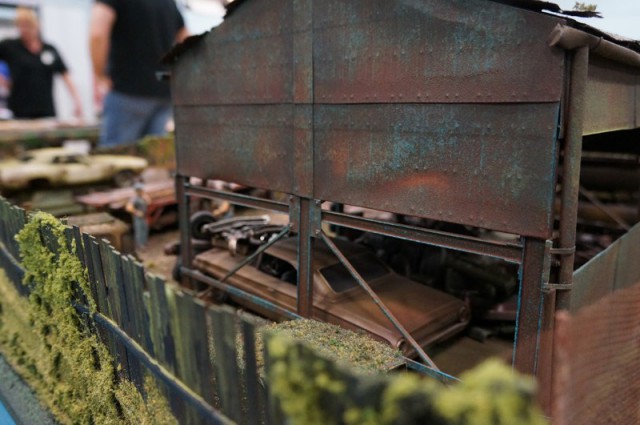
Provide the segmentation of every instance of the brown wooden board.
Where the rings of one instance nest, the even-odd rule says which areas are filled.
[[[241,394],[239,382],[240,382],[240,376],[237,363],[235,318],[233,314],[227,310],[223,309],[212,309],[208,312],[213,328],[213,338],[215,357],[216,376],[218,384],[218,389],[222,407],[222,412],[233,421],[237,422],[241,422],[241,408],[240,404]]]
[[[244,381],[243,387],[245,391],[246,399],[246,406],[244,419],[244,423],[248,425],[261,423],[265,412],[264,405],[264,398],[261,398],[262,389],[264,388],[264,384],[259,380],[258,376],[256,356],[255,331],[255,326],[247,321],[243,319],[241,323],[243,345],[244,369],[243,377]]]
[[[151,275],[147,275],[147,285],[149,289],[150,297],[148,304],[148,312],[150,320],[151,339],[154,347],[154,351],[160,364],[174,374],[176,373],[176,347],[173,334],[169,320],[169,309],[166,292],[166,284],[161,278]]]

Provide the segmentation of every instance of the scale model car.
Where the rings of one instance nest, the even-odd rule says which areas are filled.
[[[461,332],[467,325],[470,319],[469,309],[463,301],[443,292],[400,276],[381,263],[366,247],[340,240],[334,240],[337,245],[382,301],[398,319],[421,347],[426,347]],[[404,355],[411,356],[416,353],[371,298],[333,254],[323,245],[317,244],[314,257],[313,276],[314,281],[313,318],[354,330],[366,331],[378,340],[384,341],[401,350]],[[227,279],[227,283],[261,299],[267,300],[290,312],[296,312],[297,252],[297,238],[288,238],[277,242],[266,250],[254,261]],[[220,280],[245,257],[223,249],[215,248],[196,255],[193,264],[196,269]],[[230,295],[231,300],[274,320],[284,319],[279,314],[245,298]]]
[[[122,187],[132,185],[134,177],[148,166],[147,160],[138,157],[122,155],[92,155],[63,148],[46,148],[27,151],[21,159],[0,161],[0,188],[5,191],[12,191],[30,188],[34,189],[50,187],[71,186],[110,181],[114,182],[117,186]]]

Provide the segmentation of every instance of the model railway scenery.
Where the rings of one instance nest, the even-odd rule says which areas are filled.
[[[640,64],[640,41],[608,30],[605,5],[515,0],[184,0],[98,0],[79,7],[42,2],[0,2],[0,62],[0,84],[8,80],[7,119],[0,122],[0,422],[10,424],[470,424],[640,424]],[[97,120],[88,120],[81,76],[77,88],[59,51],[43,39],[55,36],[56,6],[86,21],[88,92]],[[16,64],[18,47],[49,81],[57,74],[69,93],[53,89],[59,116],[23,116],[19,96],[29,74]],[[66,98],[68,111],[81,112],[72,120],[63,119]]]

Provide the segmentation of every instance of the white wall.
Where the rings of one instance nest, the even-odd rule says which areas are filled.
[[[86,119],[90,122],[95,120],[93,97],[93,81],[88,41],[89,37],[89,27],[91,0],[40,0],[41,27],[43,38],[58,49],[66,64],[76,85],[80,95]],[[58,117],[62,119],[73,119],[73,104],[68,91],[60,78],[56,78],[54,90],[54,95]]]

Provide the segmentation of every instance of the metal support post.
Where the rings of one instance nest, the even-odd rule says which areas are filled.
[[[296,199],[300,206],[296,209],[299,213],[297,225],[298,233],[298,263],[299,267],[298,274],[297,297],[297,313],[301,316],[307,318],[311,317],[312,313],[313,293],[313,263],[315,236],[314,222],[313,217],[319,214],[314,214],[314,210],[321,208],[313,200],[305,198],[297,197]]]
[[[185,176],[177,175],[175,180],[176,188],[176,199],[178,200],[179,214],[180,244],[180,259],[182,267],[190,267],[192,259],[192,252],[190,232],[190,211],[191,207],[190,196],[186,193],[185,188],[189,181],[189,178]],[[193,289],[192,280],[186,275],[182,273],[181,283],[185,288]]]
[[[524,244],[523,261],[519,271],[520,285],[518,300],[518,309],[513,359],[513,365],[519,372],[535,375],[537,370],[538,355],[540,344],[540,331],[542,326],[543,304],[543,289],[549,277],[550,256],[551,242],[537,239],[526,238]]]
[[[575,247],[578,206],[579,202],[580,171],[585,104],[585,92],[588,76],[589,48],[585,46],[576,50],[572,59],[570,75],[570,86],[568,95],[567,116],[564,150],[564,158],[562,176],[562,186],[558,249],[571,249]],[[572,281],[575,253],[561,257],[558,284],[569,285]],[[570,290],[559,290],[556,297],[556,309],[569,310],[571,294]]]

